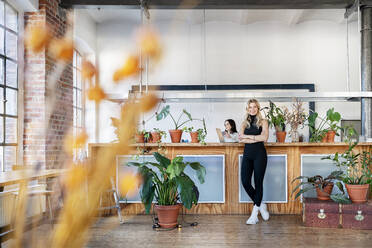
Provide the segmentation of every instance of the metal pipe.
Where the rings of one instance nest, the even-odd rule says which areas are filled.
[[[360,8],[361,18],[361,56],[361,87],[362,91],[372,91],[372,7],[365,6]],[[362,135],[368,139],[372,139],[372,98],[361,98],[361,125]]]

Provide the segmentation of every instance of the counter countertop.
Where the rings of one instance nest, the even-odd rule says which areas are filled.
[[[283,143],[272,142],[268,142],[264,144],[267,146],[290,147],[299,146],[303,147],[310,146],[314,146],[319,147],[326,146],[324,147],[331,146],[348,146],[348,143],[341,142],[331,143],[317,143],[301,142],[293,143],[289,142]],[[210,146],[217,147],[229,146],[238,147],[242,147],[245,145],[242,143],[208,143],[204,145],[200,143],[160,143],[161,146],[170,147],[202,147],[207,146],[212,147]],[[159,145],[156,143],[136,143],[138,144],[133,144],[130,146],[142,146],[155,147]],[[89,146],[109,146],[115,143],[89,143]],[[361,142],[357,144],[359,145],[357,146],[372,146],[372,142]]]

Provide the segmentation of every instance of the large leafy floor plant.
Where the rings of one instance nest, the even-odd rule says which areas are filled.
[[[175,157],[172,161],[159,153],[155,152],[153,155],[157,162],[144,161],[140,163],[136,162],[128,162],[128,166],[134,166],[138,167],[138,170],[142,177],[143,182],[141,190],[141,199],[145,206],[146,213],[149,213],[154,198],[158,205],[176,205],[180,200],[187,209],[191,208],[193,204],[197,204],[199,195],[198,189],[194,182],[184,171],[187,166],[189,166],[196,171],[199,182],[203,184],[207,169],[198,162],[184,162],[182,157]]]

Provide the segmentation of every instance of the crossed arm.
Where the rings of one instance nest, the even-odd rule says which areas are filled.
[[[260,135],[245,135],[244,132],[245,127],[246,126],[242,125],[239,133],[239,142],[242,143],[251,143],[262,142],[266,142],[268,138],[269,132],[268,124],[267,120],[263,120],[262,129],[262,131]]]

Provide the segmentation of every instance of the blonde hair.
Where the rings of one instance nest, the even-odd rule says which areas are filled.
[[[254,103],[257,107],[258,108],[258,112],[257,112],[254,125],[258,127],[262,126],[264,118],[262,116],[260,110],[261,109],[260,106],[259,102],[255,99],[251,99],[247,101],[246,112],[243,123],[244,127],[245,127],[249,128],[250,126],[251,118],[248,112],[249,105],[252,103]]]

